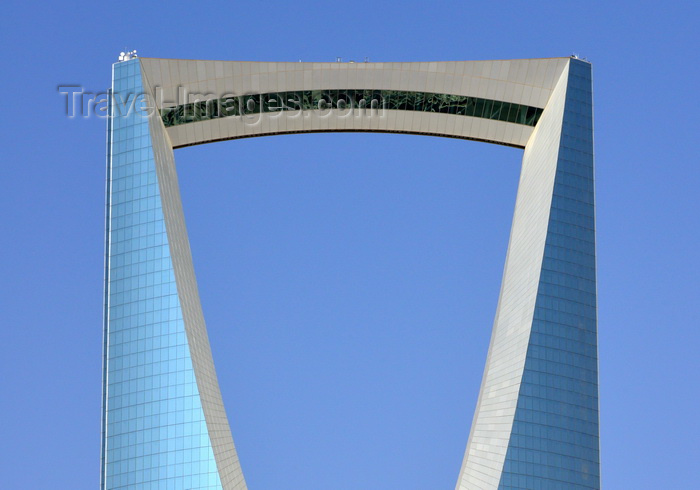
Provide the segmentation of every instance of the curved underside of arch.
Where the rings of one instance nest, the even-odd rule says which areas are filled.
[[[372,133],[395,134],[451,138],[499,145],[522,149],[520,145],[502,143],[488,140],[465,136],[456,136],[440,134],[426,133],[415,131],[385,130],[342,129],[334,130],[328,130],[319,129],[315,130],[289,131],[263,132],[256,134],[221,137],[215,139],[204,141],[199,141],[179,146],[176,149],[212,143],[248,138],[284,135],[322,133],[328,133],[332,132],[339,133]]]
[[[502,284],[484,376],[456,488],[465,490],[505,488],[599,488],[597,348],[591,65],[574,58],[491,61],[404,63],[282,63],[180,60],[141,58],[115,64],[108,134],[107,232],[106,237],[104,394],[103,403],[102,488],[118,488],[167,480],[175,487],[241,489],[246,487],[220,392],[200,304],[179,192],[173,149],[244,137],[321,132],[387,132],[458,138],[524,148],[521,175]],[[150,111],[140,101],[136,111],[119,113],[120,102],[142,93],[148,96]]]

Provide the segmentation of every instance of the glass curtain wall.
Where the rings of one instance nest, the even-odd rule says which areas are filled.
[[[221,486],[196,383],[179,301],[163,214],[148,122],[145,112],[140,60],[135,59],[113,64],[113,82],[108,133],[107,186],[107,248],[105,296],[103,421],[102,426],[102,489],[198,489],[215,490]]]

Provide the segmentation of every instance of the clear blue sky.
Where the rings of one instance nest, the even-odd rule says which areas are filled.
[[[5,5],[1,31],[3,55],[0,181],[0,441],[0,488],[92,490],[98,486],[101,373],[105,136],[103,119],[66,119],[58,84],[78,84],[93,92],[110,85],[110,66],[125,46],[149,57],[275,61],[331,61],[335,60],[408,61],[534,58],[580,54],[593,62],[596,136],[602,468],[603,485],[610,489],[695,489],[700,452],[698,415],[700,376],[699,242],[700,208],[698,61],[700,7],[694,2],[351,2],[240,2],[182,3],[106,2],[50,4],[12,1]],[[521,158],[519,150],[457,140],[400,135],[319,134],[243,140],[178,150],[176,155],[200,291],[224,398],[246,476],[252,489],[446,489],[454,487],[467,439],[484,364],[504,260]]]

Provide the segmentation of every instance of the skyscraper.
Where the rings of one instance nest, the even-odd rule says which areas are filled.
[[[500,295],[480,393],[456,489],[599,489],[598,391],[592,91],[590,64],[577,58],[460,62],[398,63],[260,63],[137,58],[126,55],[114,66],[108,133],[102,454],[102,489],[130,488],[241,489],[246,487],[221,397],[198,295],[175,169],[173,148],[254,136],[309,132],[352,131],[392,132],[453,137],[524,148],[522,169]]]

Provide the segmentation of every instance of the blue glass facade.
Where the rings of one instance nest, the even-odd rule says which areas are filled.
[[[113,65],[113,95],[108,139],[107,184],[107,237],[104,396],[101,488],[106,489],[221,489],[221,485],[206,424],[193,368],[179,300],[162,209],[148,120],[144,115],[145,100],[136,96],[143,93],[141,68],[138,58]]]
[[[514,422],[499,489],[600,489],[598,422],[598,382],[596,296],[592,91],[590,64],[571,59],[560,146],[544,255],[530,339]]]

